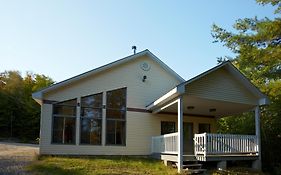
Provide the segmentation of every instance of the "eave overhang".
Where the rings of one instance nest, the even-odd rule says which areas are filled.
[[[185,93],[185,89],[184,86],[177,86],[158,99],[156,100],[152,103],[147,106],[146,105],[146,110],[152,111],[154,113],[159,112],[154,110],[157,110],[160,108],[161,110],[161,106],[163,108],[169,107],[167,106],[172,105],[177,98]]]

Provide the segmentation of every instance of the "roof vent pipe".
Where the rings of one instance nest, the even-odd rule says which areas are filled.
[[[136,54],[136,51],[137,47],[136,46],[132,46],[133,51],[134,49],[134,54]]]

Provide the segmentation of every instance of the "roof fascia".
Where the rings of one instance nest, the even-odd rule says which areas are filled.
[[[174,88],[162,96],[146,107],[146,110],[148,110],[152,111],[163,106],[168,104],[172,102],[176,98],[185,93],[185,88],[181,87],[178,87],[178,86]]]

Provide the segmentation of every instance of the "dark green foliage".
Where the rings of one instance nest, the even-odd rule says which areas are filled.
[[[44,87],[51,85],[54,82],[48,77],[42,75],[27,73],[25,77],[21,76],[20,72],[16,71],[7,71],[0,73],[0,133],[0,137],[4,138],[8,138],[12,137],[21,139],[23,141],[34,140],[39,137],[40,121],[40,105],[33,100],[31,96],[32,93]]]
[[[281,143],[281,18],[269,19],[267,18],[261,19],[255,18],[238,19],[233,26],[236,32],[230,32],[216,25],[213,25],[212,34],[216,42],[220,42],[234,52],[237,55],[231,59],[237,68],[242,72],[264,93],[269,97],[271,101],[270,105],[262,108],[261,124],[262,132],[262,154],[264,167],[280,166],[281,162],[281,151],[280,147]],[[253,114],[244,114],[239,117],[235,116],[224,118],[219,121],[219,127],[221,132],[234,133],[254,133],[253,118]],[[277,15],[281,14],[281,0],[257,0],[257,2],[263,5],[270,4],[277,7],[275,12]],[[222,57],[217,61],[223,61]]]
[[[242,115],[232,116],[218,120],[218,126],[219,124],[218,132],[221,133],[230,133],[241,134],[245,134],[254,135],[255,133],[255,124],[254,113],[246,113]]]

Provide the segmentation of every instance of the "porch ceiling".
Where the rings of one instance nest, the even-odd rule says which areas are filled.
[[[230,115],[239,114],[252,110],[256,106],[254,105],[253,105],[237,103],[207,99],[197,97],[188,95],[184,95],[183,98],[183,112],[186,114],[202,115],[207,116],[212,116],[221,117]],[[162,110],[161,112],[172,113],[177,113],[177,103],[174,103],[174,104]]]

